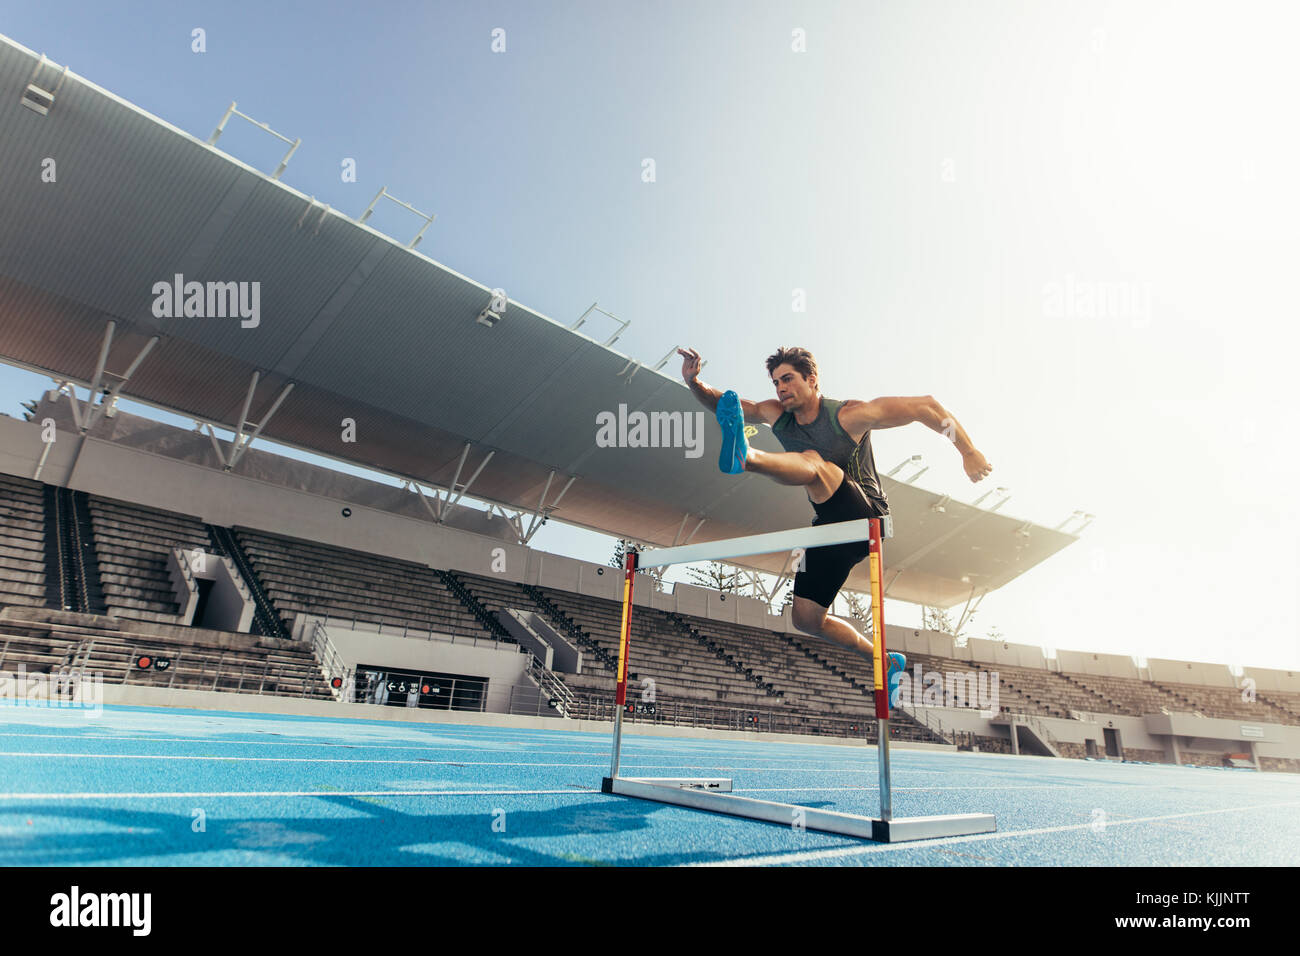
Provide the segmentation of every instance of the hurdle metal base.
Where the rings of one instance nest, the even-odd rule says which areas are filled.
[[[733,781],[728,778],[627,778],[619,777],[620,782],[630,782],[679,789],[684,789],[714,792],[732,792]],[[602,792],[609,793],[616,792],[606,788],[611,779],[607,777],[602,780]]]
[[[994,815],[976,813],[904,818],[885,820],[858,815],[761,800],[730,794],[731,781],[727,779],[725,789],[696,786],[706,781],[672,778],[642,778],[604,777],[602,781],[602,792],[763,821],[790,827],[800,825],[805,829],[850,836],[886,843],[892,843],[995,832],[996,826]]]

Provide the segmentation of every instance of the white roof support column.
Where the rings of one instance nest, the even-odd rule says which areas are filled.
[[[255,392],[260,379],[260,372],[255,371],[252,376],[238,422],[233,431],[234,433],[229,454],[223,449],[210,422],[200,423],[206,429],[224,471],[228,472],[232,470],[255,439],[277,411],[294,387],[292,382],[286,384],[260,422],[255,425],[251,432],[245,433],[245,428],[248,423],[248,415]]]
[[[522,526],[522,516],[523,512],[518,512],[512,516],[506,514],[505,510],[497,506],[495,506],[503,518],[509,522],[517,537],[517,543],[524,544],[526,540],[526,536]]]
[[[58,390],[67,394],[69,398],[74,424],[79,432],[84,432],[81,423],[82,422],[79,405],[75,395],[75,386],[70,381],[64,380],[56,380],[58,385]]]
[[[454,500],[450,498],[467,457],[472,443],[467,442],[461,456],[457,471],[452,483],[447,492],[448,500],[442,511],[440,522],[444,522],[458,504],[461,498],[466,493],[483,469],[495,455],[495,450],[490,451],[457,494]]]
[[[972,608],[971,603],[971,599],[974,595],[975,589],[973,585],[971,591],[955,629],[955,633],[960,634],[965,623],[974,615],[987,591],[981,591]]]
[[[419,483],[406,478],[403,484],[404,488],[414,488],[424,506],[434,520],[438,522],[439,518],[438,513],[425,495]],[[439,501],[436,497],[434,501]]]
[[[247,449],[271,419],[294,387],[294,383],[290,382],[286,384],[262,419],[256,425],[251,432],[246,435],[241,434],[246,422],[246,417],[249,401],[245,402],[245,408],[235,440],[235,446],[232,450],[231,459],[225,470],[230,471],[236,465]],[[252,389],[256,384],[259,373],[255,372],[249,395],[250,401],[252,396]]]
[[[94,376],[89,387],[86,417],[77,425],[83,435],[96,425],[104,413],[116,403],[122,389],[159,340],[159,336],[155,335],[148,340],[122,375],[117,375],[107,370],[106,365],[116,326],[115,320],[109,320],[106,325]],[[99,403],[95,402],[96,393],[101,391],[105,376],[118,380]]]
[[[688,513],[683,516],[681,524],[673,540],[673,546],[683,545],[689,543],[708,518],[701,518],[689,535],[682,541],[681,536],[687,522],[691,515]]]
[[[540,499],[538,512],[534,516],[521,540],[521,544],[527,544],[557,506],[578,476],[570,476],[568,481],[551,504],[547,505],[545,499],[556,473],[553,468],[549,475]]]

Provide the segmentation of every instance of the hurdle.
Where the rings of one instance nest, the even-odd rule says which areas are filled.
[[[630,550],[625,557],[619,655],[610,776],[602,778],[602,792],[782,825],[890,843],[994,832],[997,826],[993,814],[975,813],[893,818],[889,750],[890,705],[885,681],[886,655],[883,607],[883,537],[892,536],[892,520],[888,515],[812,527],[652,550],[642,554]],[[873,645],[875,714],[878,730],[879,817],[872,817],[736,796],[731,778],[667,778],[623,777],[619,775],[623,717],[626,705],[634,578],[637,569],[706,560],[717,560],[853,542],[869,541]]]

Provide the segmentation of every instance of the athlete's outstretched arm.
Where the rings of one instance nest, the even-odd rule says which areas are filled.
[[[963,458],[964,469],[971,480],[976,482],[991,474],[992,466],[974,446],[961,424],[931,395],[915,397],[881,397],[868,402],[846,401],[840,413],[840,422],[849,433],[859,439],[862,433],[872,430],[895,427],[916,422],[923,424],[952,441]]]
[[[722,396],[723,392],[708,386],[698,379],[701,363],[699,353],[692,349],[685,349],[678,347],[677,352],[684,357],[682,372],[684,381],[700,401],[712,412],[716,412],[717,403]],[[755,424],[762,423],[773,424],[784,410],[780,403],[774,400],[754,402],[743,399],[740,400],[745,422]]]

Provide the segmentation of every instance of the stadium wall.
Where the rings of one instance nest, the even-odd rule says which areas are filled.
[[[492,689],[512,687],[521,680],[530,658],[518,646],[485,641],[481,646],[438,640],[413,639],[362,628],[349,629],[331,625],[326,628],[330,640],[345,665],[354,668],[365,665],[411,670],[417,672],[444,672],[488,679]]]

